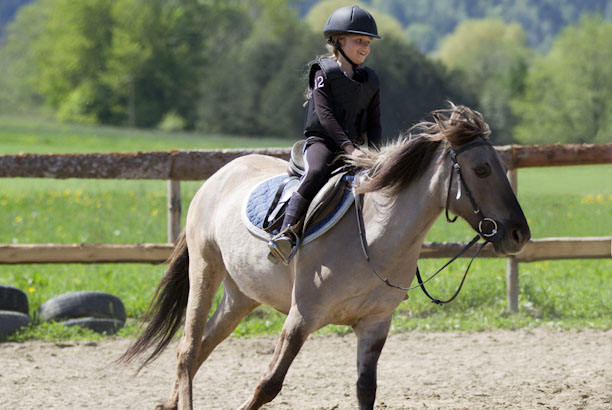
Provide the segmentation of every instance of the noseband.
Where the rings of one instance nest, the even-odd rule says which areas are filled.
[[[456,200],[461,198],[462,190],[466,192],[474,213],[478,215],[480,219],[478,226],[477,234],[462,250],[431,276],[427,280],[423,281],[417,265],[416,276],[419,284],[412,287],[402,287],[392,283],[388,279],[381,276],[374,268],[371,263],[368,250],[362,211],[363,201],[363,194],[355,194],[356,185],[352,188],[355,195],[355,206],[357,214],[357,220],[363,252],[372,272],[382,281],[390,287],[406,291],[412,290],[420,287],[428,298],[437,304],[445,304],[454,300],[459,293],[463,285],[473,261],[487,243],[499,240],[503,234],[503,226],[494,220],[483,215],[461,173],[461,167],[457,159],[460,154],[470,149],[483,145],[493,146],[488,140],[480,137],[456,149],[450,148],[449,156],[453,164],[450,174],[445,209],[445,215],[448,222],[453,223],[457,220],[457,216],[450,218],[449,213],[450,201],[453,178],[456,172],[457,178],[457,189]],[[458,288],[450,299],[443,301],[432,297],[425,288],[425,283],[430,281],[444,269],[478,242],[482,237],[483,241],[472,257]]]

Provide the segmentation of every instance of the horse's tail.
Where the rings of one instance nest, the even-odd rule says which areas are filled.
[[[141,324],[148,323],[143,333],[132,343],[128,349],[116,362],[121,363],[128,363],[148,349],[154,348],[152,352],[143,362],[138,371],[158,357],[168,345],[182,324],[187,305],[189,289],[189,277],[188,273],[189,259],[185,231],[180,237],[168,261],[167,271],[157,287],[148,309],[142,319]]]

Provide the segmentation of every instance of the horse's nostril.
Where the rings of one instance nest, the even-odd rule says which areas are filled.
[[[530,232],[529,228],[524,228],[519,226],[512,229],[510,233],[510,237],[514,242],[515,243],[520,245],[526,242],[530,239]]]
[[[514,242],[517,243],[522,243],[522,240],[523,236],[519,229],[515,229],[517,228],[511,230],[511,236]]]

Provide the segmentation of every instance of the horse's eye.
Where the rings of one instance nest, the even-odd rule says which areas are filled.
[[[474,172],[478,178],[484,178],[490,175],[491,171],[489,164],[484,164],[474,168]]]

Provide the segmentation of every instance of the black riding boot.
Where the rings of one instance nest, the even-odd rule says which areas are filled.
[[[298,239],[297,235],[293,228],[300,220],[307,209],[310,202],[297,192],[294,192],[289,201],[281,227],[280,233],[268,242],[271,256],[287,265],[294,255],[297,249],[296,246]]]

